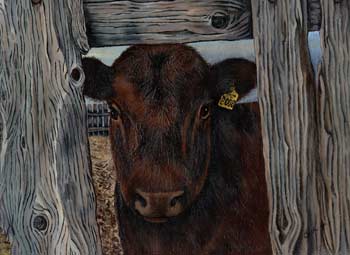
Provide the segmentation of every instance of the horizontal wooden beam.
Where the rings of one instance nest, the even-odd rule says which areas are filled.
[[[202,0],[148,1],[116,1],[84,0],[84,6],[89,40],[90,46],[94,47],[118,45],[128,45],[138,43],[170,43],[179,42],[183,43],[203,41],[220,40],[234,40],[252,37],[251,22],[250,0],[220,0],[206,1]]]
[[[84,0],[84,5],[85,15],[87,22],[87,31],[90,47],[98,47],[124,45],[129,45],[139,43],[185,43],[205,41],[228,40],[235,40],[252,38],[251,9],[251,0],[213,0],[209,1],[201,0],[135,0],[131,1],[109,0]],[[320,18],[320,9],[319,0],[309,0],[309,30],[319,30]]]

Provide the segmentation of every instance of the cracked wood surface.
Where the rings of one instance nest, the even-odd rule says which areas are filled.
[[[230,39],[230,40],[251,37],[251,25],[250,21],[251,17],[249,0],[216,0],[208,1],[188,0],[166,1],[99,1],[85,0],[84,4],[90,46],[100,46],[125,45],[139,43],[166,43],[204,41]]]
[[[274,254],[278,255],[283,254],[319,254],[313,251],[313,247],[317,242],[317,236],[314,231],[318,226],[320,217],[317,217],[316,176],[317,138],[316,140],[315,88],[311,64],[307,46],[307,2],[300,0],[278,1],[263,0],[252,2],[256,58],[258,78],[259,101],[261,114],[265,164],[266,174],[270,205],[270,233]]]
[[[323,230],[321,234],[322,242],[322,250],[320,254],[350,254],[350,204],[349,200],[350,194],[350,120],[350,5],[349,1],[337,1],[321,0],[322,11],[323,13],[321,33],[321,47],[323,54],[318,72],[318,85],[319,91],[318,112],[319,114],[318,123],[320,130],[320,143],[319,150],[321,162],[319,192],[321,222]]]
[[[184,43],[205,41],[226,40],[234,40],[252,38],[252,17],[250,0],[213,0],[209,1],[199,0],[145,0],[131,1],[109,0],[84,0],[84,6],[89,42],[92,47],[98,47],[122,45],[129,45],[139,43],[146,43],[150,44],[159,43],[173,43],[177,42]],[[309,16],[309,30],[319,30],[320,20],[320,9],[319,0],[308,0]]]
[[[86,129],[85,106],[81,91],[84,76],[81,72],[81,52],[86,52],[89,48],[86,37],[82,2],[78,0],[65,1],[57,0],[34,1],[12,0],[0,1],[0,117],[3,127],[0,151],[0,228],[6,232],[12,244],[12,254],[83,254],[101,254],[100,241],[96,222],[95,201],[90,172],[90,163]]]

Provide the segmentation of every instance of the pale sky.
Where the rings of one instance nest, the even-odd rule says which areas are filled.
[[[193,43],[189,44],[196,49],[209,63],[215,63],[223,60],[229,58],[238,57],[245,58],[252,61],[255,61],[255,56],[253,40],[242,40],[238,41],[221,41],[207,42]],[[122,52],[128,48],[128,46],[117,46],[119,47],[114,47],[92,48],[87,56],[93,56],[99,59],[108,65],[111,65],[114,61]],[[320,48],[320,43],[319,32],[313,32],[309,34],[309,46],[313,65],[317,64],[320,58],[321,51]]]

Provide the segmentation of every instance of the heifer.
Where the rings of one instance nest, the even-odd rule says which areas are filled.
[[[230,59],[210,67],[195,50],[187,46],[176,44],[167,45],[140,45],[129,48],[109,67],[92,58],[83,58],[83,66],[86,77],[84,93],[90,97],[105,101],[109,104],[111,121],[110,135],[111,147],[118,178],[115,193],[123,249],[127,255],[193,255],[215,254],[224,255],[244,255],[271,254],[271,250],[268,229],[268,210],[258,106],[254,104],[237,105],[231,110],[219,107],[218,103],[223,95],[231,95],[234,86],[241,98],[256,86],[256,75],[255,64],[242,59]]]

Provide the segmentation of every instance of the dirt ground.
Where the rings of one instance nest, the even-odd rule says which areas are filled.
[[[10,246],[8,242],[7,243],[6,238],[5,236],[0,234],[0,255],[9,255],[10,253]]]
[[[114,206],[114,196],[115,174],[113,170],[113,166],[110,153],[108,137],[90,137],[89,139],[90,143],[91,157],[93,168],[93,178],[97,200],[97,220],[99,227],[102,243],[103,255],[121,255],[122,253],[119,236]],[[6,240],[5,236],[0,235],[0,255],[10,255],[10,246]]]
[[[112,163],[109,145],[109,137],[96,137],[89,137],[90,144],[91,158],[93,167],[93,178],[97,200],[97,221],[99,226],[102,242],[103,255],[117,255],[122,254],[115,211],[114,206],[114,190],[116,178]]]

